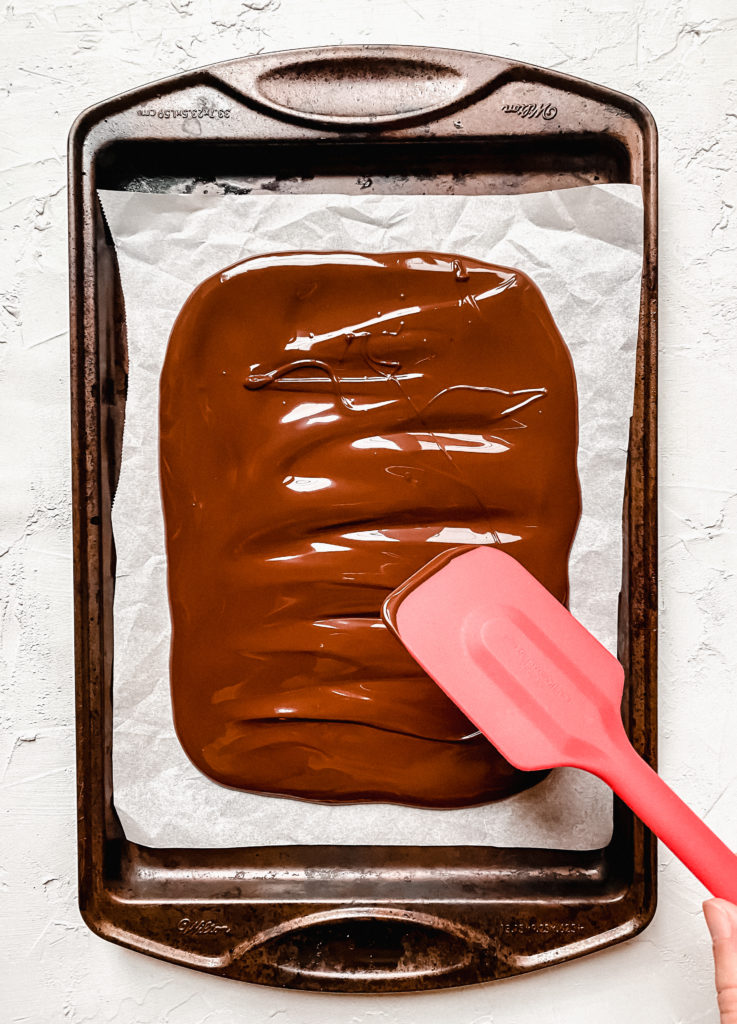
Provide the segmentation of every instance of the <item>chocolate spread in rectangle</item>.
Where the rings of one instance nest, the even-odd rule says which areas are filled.
[[[572,359],[538,288],[524,273],[451,254],[412,252],[381,254],[292,252],[250,258],[206,280],[190,295],[172,330],[160,383],[160,475],[165,523],[171,622],[171,689],[176,730],[189,759],[206,775],[225,785],[256,792],[330,802],[385,801],[441,808],[475,804],[511,795],[542,777],[511,768],[409,656],[381,620],[381,605],[389,593],[437,553],[460,544],[497,544],[514,556],[564,603],[568,593],[568,557],[581,511],[577,467],[577,398]]]

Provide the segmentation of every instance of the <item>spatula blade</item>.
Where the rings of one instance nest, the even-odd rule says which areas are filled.
[[[527,771],[566,765],[596,770],[600,752],[610,748],[610,737],[621,733],[620,707],[623,685],[623,666],[513,557],[491,546],[449,551],[429,563],[388,598],[383,612],[386,621],[415,659],[512,765]]]

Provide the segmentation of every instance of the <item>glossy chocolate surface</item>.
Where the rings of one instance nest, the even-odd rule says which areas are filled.
[[[189,297],[172,331],[161,379],[160,458],[172,624],[171,681],[175,726],[185,750],[199,769],[218,782],[248,790],[325,801],[379,800],[438,807],[467,805],[504,797],[537,781],[509,766],[417,665],[383,623],[380,610],[387,595],[437,553],[460,544],[497,543],[516,557],[561,600],[566,601],[568,555],[580,514],[575,377],[569,353],[537,288],[524,274],[449,254],[407,252],[376,255],[352,253],[284,253],[252,258],[206,280]]]

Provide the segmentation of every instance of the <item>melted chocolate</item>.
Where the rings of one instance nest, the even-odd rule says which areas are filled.
[[[571,357],[536,286],[521,272],[437,252],[377,254],[283,253],[248,259],[207,280],[190,295],[173,328],[161,378],[160,461],[172,626],[171,681],[175,726],[186,752],[197,767],[219,783],[253,791],[333,802],[377,800],[437,807],[467,805],[507,796],[542,777],[512,769],[417,665],[382,621],[380,609],[387,595],[434,555],[460,544],[498,544],[524,564],[561,601],[567,600],[567,558],[581,512],[577,468],[577,398]]]

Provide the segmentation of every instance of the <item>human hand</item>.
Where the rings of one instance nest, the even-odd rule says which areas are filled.
[[[715,977],[721,1024],[737,1024],[737,906],[723,899],[714,898],[704,902],[703,907],[705,919],[712,938],[715,969]]]

